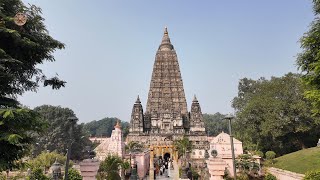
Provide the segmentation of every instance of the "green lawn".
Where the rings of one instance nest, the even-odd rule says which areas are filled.
[[[307,172],[307,171],[316,170],[320,170],[320,147],[313,147],[315,148],[311,148],[302,150],[295,152],[276,158],[276,163],[272,165],[274,167],[294,172],[303,174]]]

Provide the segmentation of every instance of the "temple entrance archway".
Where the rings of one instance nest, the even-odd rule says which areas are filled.
[[[169,161],[167,160],[171,157],[170,153],[165,153],[164,156],[164,160],[167,161]]]

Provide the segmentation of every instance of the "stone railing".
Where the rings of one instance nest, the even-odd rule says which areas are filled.
[[[155,146],[169,146],[175,144],[171,141],[152,141],[150,144],[150,145]]]
[[[269,169],[268,167],[268,172],[274,175],[279,180],[301,180],[305,177],[303,176],[305,175],[296,173],[293,172],[280,169],[272,167],[270,167]]]

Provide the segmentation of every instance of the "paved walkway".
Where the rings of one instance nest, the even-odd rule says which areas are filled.
[[[179,169],[177,164],[175,161],[173,162],[174,170],[170,170],[170,172],[171,176],[169,177],[167,177],[163,175],[162,176],[160,175],[157,176],[155,180],[179,180]],[[149,176],[148,175],[147,180],[150,180]]]

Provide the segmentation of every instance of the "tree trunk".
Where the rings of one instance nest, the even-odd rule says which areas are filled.
[[[300,138],[296,138],[298,139],[299,146],[300,144],[301,149],[306,149],[307,148],[304,143]]]

